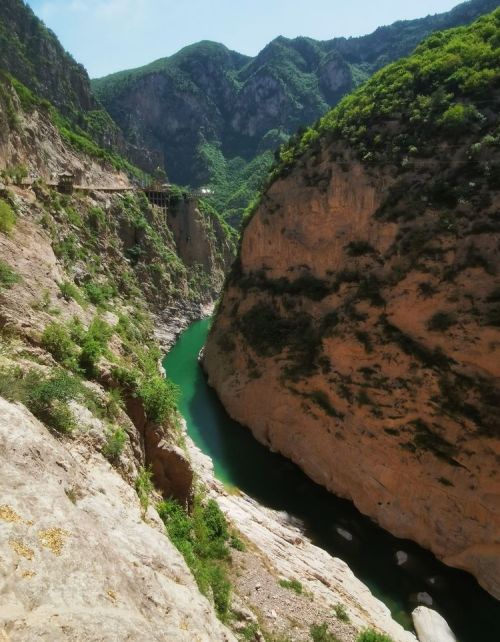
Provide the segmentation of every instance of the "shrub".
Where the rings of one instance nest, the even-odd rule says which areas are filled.
[[[429,320],[427,324],[428,329],[432,331],[445,331],[455,323],[455,317],[453,314],[444,312],[436,312]]]
[[[199,497],[195,497],[193,510],[191,516],[184,510],[179,503],[173,500],[168,500],[160,503],[157,508],[161,518],[164,522],[171,540],[184,557],[196,580],[200,591],[206,595],[212,595],[215,607],[219,617],[223,620],[227,619],[229,609],[230,593],[231,588],[223,561],[228,555],[227,543],[229,536],[225,517],[214,500],[210,500],[204,507]]]
[[[178,398],[178,388],[173,383],[158,375],[146,376],[139,388],[138,392],[139,396],[143,402],[146,415],[149,420],[157,424],[162,424],[175,410]]]
[[[58,284],[61,294],[66,301],[74,300],[83,307],[85,304],[85,300],[83,295],[79,288],[75,284],[68,281],[65,281]]]
[[[79,359],[80,366],[89,379],[98,375],[97,366],[100,359],[106,352],[108,341],[112,334],[112,330],[107,323],[99,317],[95,317],[90,325],[88,330],[81,343],[81,351]]]
[[[362,631],[355,642],[393,642],[392,638],[384,634],[379,633],[372,629],[367,629]]]
[[[327,624],[323,623],[324,624],[315,624],[310,627],[310,632],[313,642],[340,642],[336,636],[329,632]]]
[[[149,498],[154,489],[154,485],[152,479],[153,471],[149,468],[140,467],[138,475],[135,484],[136,491],[140,501],[141,506],[144,512],[146,511],[149,505]]]
[[[355,257],[367,255],[376,253],[376,251],[371,244],[363,240],[350,242],[346,247],[346,251],[350,256]]]
[[[0,232],[6,234],[10,234],[15,224],[16,220],[16,215],[14,211],[10,205],[4,200],[0,198]]]
[[[346,623],[350,621],[349,615],[348,614],[344,605],[340,603],[339,603],[334,606],[334,612],[336,617],[341,621]]]
[[[290,580],[282,579],[278,582],[281,587],[282,587],[293,591],[298,594],[302,594],[303,590],[303,587],[300,581],[299,581],[295,579]]]
[[[37,373],[32,372],[26,377],[27,397],[27,405],[36,417],[48,426],[60,432],[71,433],[76,427],[74,416],[67,404],[72,400],[82,400],[86,397],[81,383],[77,378],[61,371],[46,378],[42,377]]]
[[[50,353],[56,361],[71,369],[76,369],[76,347],[72,340],[68,330],[62,325],[56,322],[52,322],[46,326],[41,338],[41,346]]]
[[[125,431],[122,427],[117,426],[112,428],[108,429],[106,436],[106,443],[102,450],[103,455],[112,462],[118,460],[123,451],[127,439],[127,435]]]
[[[18,274],[13,271],[11,267],[6,263],[0,259],[0,293],[4,290],[9,289],[21,280]]]
[[[109,284],[105,284],[95,283],[90,281],[84,285],[85,292],[90,302],[98,306],[104,306],[109,301],[116,296],[117,292],[115,287]]]

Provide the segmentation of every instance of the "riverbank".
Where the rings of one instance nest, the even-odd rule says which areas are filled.
[[[258,614],[259,623],[265,629],[295,641],[310,640],[309,630],[312,625],[325,622],[341,642],[354,642],[359,631],[368,627],[377,629],[391,636],[395,642],[415,642],[417,638],[392,619],[389,609],[369,591],[342,560],[331,556],[309,540],[299,522],[286,513],[265,508],[247,495],[239,491],[229,492],[215,477],[212,461],[186,436],[188,452],[199,480],[212,498],[216,499],[229,521],[244,537],[247,543],[247,552],[235,554],[233,573],[236,594],[251,611]],[[301,588],[299,593],[279,585],[280,580],[295,580]],[[345,611],[350,622],[345,622],[335,614]]]
[[[203,303],[196,303],[180,300],[177,304],[167,307],[159,314],[155,316],[154,336],[165,356],[173,346],[183,331],[188,328],[191,323],[209,317],[213,314],[215,306],[215,301],[210,301]]]

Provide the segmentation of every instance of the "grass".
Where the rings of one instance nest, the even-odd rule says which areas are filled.
[[[20,276],[6,263],[0,259],[0,293],[4,290],[10,289],[17,283],[21,281]]]
[[[150,496],[154,489],[154,485],[152,479],[153,474],[150,468],[141,467],[137,476],[135,484],[136,491],[143,511],[145,513],[149,506]]]
[[[377,632],[373,629],[367,629],[362,631],[358,637],[357,636],[356,642],[395,642],[389,636]]]
[[[298,594],[303,594],[303,586],[300,581],[294,579],[290,580],[282,579],[277,583],[282,587],[293,591]]]
[[[8,236],[11,232],[16,222],[16,216],[15,212],[9,203],[2,199],[0,199],[0,231]]]
[[[205,505],[199,496],[195,496],[192,514],[187,513],[179,503],[173,500],[168,500],[160,503],[157,507],[160,516],[164,522],[170,539],[182,554],[186,562],[193,574],[200,590],[204,595],[212,597],[218,615],[221,620],[226,621],[229,614],[230,594],[231,588],[226,569],[226,562],[229,557],[228,544],[230,537],[225,517],[214,500],[209,500]]]

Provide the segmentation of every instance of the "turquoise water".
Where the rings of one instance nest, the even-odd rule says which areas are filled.
[[[315,484],[288,460],[269,451],[255,440],[249,431],[229,417],[211,388],[197,362],[197,356],[205,341],[209,327],[209,320],[203,320],[193,324],[185,331],[164,361],[167,374],[181,389],[180,410],[186,420],[190,437],[213,460],[216,476],[227,485],[236,486],[265,506],[290,513],[303,521],[308,535],[315,544],[345,561],[359,578],[389,607],[395,618],[407,628],[411,628],[410,612],[415,606],[415,595],[423,590],[434,598],[434,608],[444,616],[461,642],[500,642],[500,603],[483,591],[471,576],[443,565],[429,553],[411,542],[393,537],[359,513],[351,503],[337,498]],[[398,551],[406,552],[410,561],[403,567],[396,565],[395,556]],[[348,541],[338,534],[338,528],[352,534],[352,541]]]

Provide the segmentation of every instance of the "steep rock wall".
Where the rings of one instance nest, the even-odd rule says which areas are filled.
[[[286,178],[274,182],[245,231],[240,256],[229,281],[205,351],[204,364],[211,382],[231,416],[249,427],[258,440],[292,459],[313,479],[340,496],[352,499],[358,508],[397,536],[410,538],[427,547],[448,564],[468,570],[493,594],[500,597],[500,515],[499,454],[497,406],[500,371],[500,331],[490,319],[499,282],[498,231],[479,232],[485,220],[493,220],[498,202],[497,192],[486,207],[459,206],[458,228],[447,229],[440,222],[444,213],[425,200],[426,188],[439,168],[430,160],[427,170],[406,177],[406,190],[394,172],[359,165],[343,148],[328,146],[319,153],[308,154]],[[399,192],[398,210],[409,212],[405,220],[381,215]],[[438,311],[455,319],[444,331],[433,317]]]

